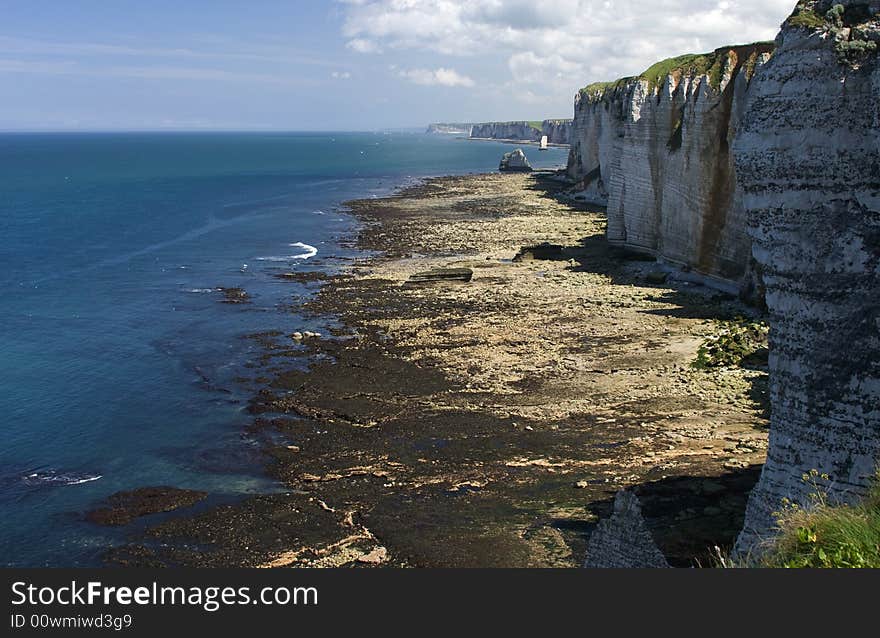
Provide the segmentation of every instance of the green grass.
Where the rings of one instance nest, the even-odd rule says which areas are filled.
[[[812,10],[805,9],[803,10],[797,10],[787,21],[787,25],[792,27],[813,30],[819,29],[826,26],[826,22],[824,18]]]
[[[773,548],[762,557],[760,565],[768,567],[787,568],[880,568],[880,472],[875,478],[874,483],[866,498],[860,504],[832,506],[827,502],[820,482],[830,480],[827,475],[821,475],[815,470],[804,476],[804,480],[816,486],[813,505],[804,509],[788,503],[779,515],[780,534]]]
[[[647,80],[649,91],[662,84],[666,77],[674,73],[685,73],[694,72],[698,74],[707,73],[715,62],[715,54],[687,54],[657,62],[641,74],[641,78]]]
[[[700,54],[687,54],[663,60],[654,64],[638,76],[622,78],[614,81],[593,83],[580,90],[582,97],[593,100],[600,99],[607,93],[618,89],[636,79],[641,79],[647,81],[649,91],[654,91],[671,75],[707,75],[711,86],[716,90],[720,88],[722,79],[727,68],[729,56],[731,51],[744,58],[740,60],[750,75],[753,73],[758,57],[761,53],[772,50],[773,42],[756,42],[751,44],[723,47],[712,52]]]
[[[591,99],[601,98],[606,93],[610,91],[616,90],[625,85],[630,81],[635,79],[635,77],[625,77],[614,81],[606,82],[595,82],[580,90],[582,96]]]

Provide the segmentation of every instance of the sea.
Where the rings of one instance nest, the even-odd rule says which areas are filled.
[[[126,541],[128,530],[100,527],[85,521],[84,513],[118,490],[165,485],[210,491],[208,505],[281,489],[260,471],[259,441],[248,434],[247,387],[242,381],[263,349],[250,335],[270,331],[327,331],[334,319],[306,317],[298,311],[315,286],[279,279],[280,273],[306,271],[333,273],[360,256],[352,244],[358,225],[342,206],[346,200],[382,196],[422,177],[494,171],[509,145],[414,133],[0,133],[0,480],[0,566],[96,566],[108,548]],[[566,149],[524,147],[536,169],[565,165]],[[246,289],[250,304],[224,304],[228,288]]]

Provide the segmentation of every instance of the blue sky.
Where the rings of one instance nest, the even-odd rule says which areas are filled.
[[[591,82],[637,73],[658,59],[686,52],[709,50],[725,44],[773,38],[795,0],[741,0],[737,1],[659,0],[651,3],[628,0],[345,0],[335,2],[194,0],[0,0],[0,130],[200,129],[355,130],[421,126],[432,121],[475,121],[569,117],[576,89]]]

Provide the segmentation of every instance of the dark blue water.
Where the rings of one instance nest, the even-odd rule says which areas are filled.
[[[295,314],[309,289],[272,276],[293,270],[334,270],[357,255],[339,241],[352,236],[355,223],[338,208],[346,199],[381,195],[417,176],[492,171],[508,146],[416,134],[0,134],[0,428],[0,565],[94,565],[104,548],[123,539],[122,533],[85,523],[80,514],[114,491],[148,485],[200,488],[228,497],[276,489],[258,470],[254,441],[247,438],[246,389],[235,381],[260,348],[244,336],[266,330],[322,329]],[[251,305],[223,305],[219,287],[244,287],[252,297]],[[548,153],[529,153],[537,166],[563,165],[566,152],[553,148]]]

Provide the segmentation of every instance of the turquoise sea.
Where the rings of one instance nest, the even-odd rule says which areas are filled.
[[[436,136],[396,133],[164,133],[22,134],[0,134],[0,491],[0,564],[8,566],[84,566],[97,564],[104,549],[125,539],[125,532],[90,525],[81,514],[115,491],[143,486],[166,485],[210,490],[213,502],[277,488],[260,471],[258,442],[247,435],[246,391],[236,382],[260,347],[245,335],[270,330],[327,329],[296,314],[310,289],[272,276],[293,270],[333,271],[358,255],[346,244],[357,228],[340,204],[352,198],[380,196],[420,176],[493,171],[509,145]],[[525,150],[538,168],[564,165],[566,150]],[[248,305],[225,305],[219,288],[245,288],[253,300]]]

